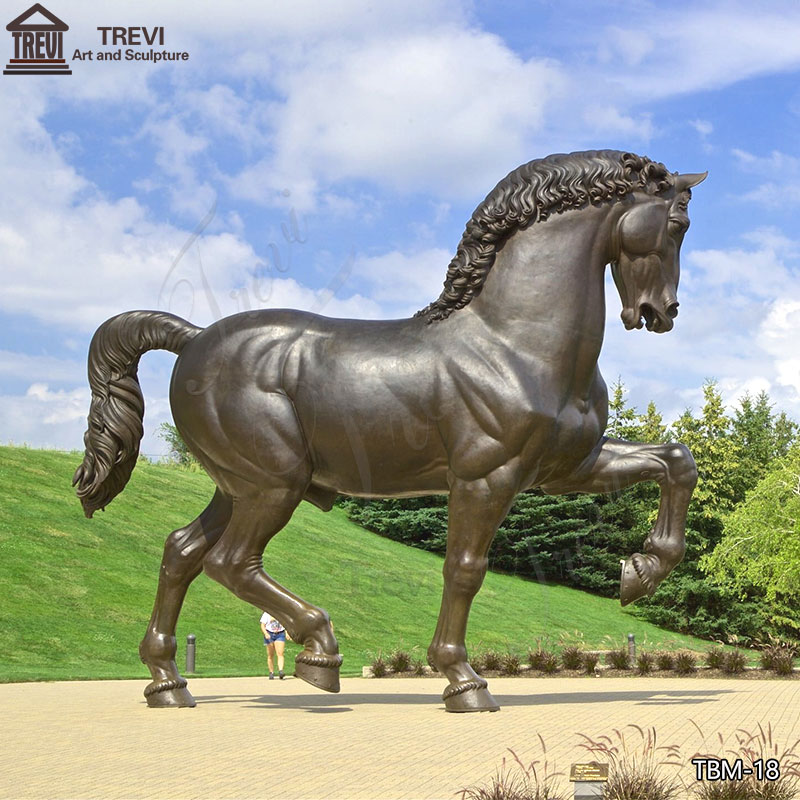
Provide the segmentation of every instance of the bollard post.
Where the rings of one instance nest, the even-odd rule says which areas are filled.
[[[186,673],[195,673],[196,647],[196,636],[192,634],[187,635],[186,658]]]
[[[636,655],[635,635],[629,632],[628,637],[628,654],[631,664],[635,663]]]

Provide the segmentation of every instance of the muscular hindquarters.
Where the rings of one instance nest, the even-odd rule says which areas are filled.
[[[446,491],[447,458],[438,432],[430,353],[420,354],[418,345],[401,357],[404,336],[401,329],[383,337],[360,328],[367,323],[356,323],[354,332],[341,327],[338,320],[324,320],[290,312],[263,312],[254,319],[234,317],[208,329],[186,348],[176,365],[170,390],[175,422],[190,448],[224,489],[232,474],[256,481],[297,471],[300,460],[307,465],[306,479],[325,489],[348,494],[382,494],[413,493]],[[374,326],[392,326],[398,323],[368,323]]]

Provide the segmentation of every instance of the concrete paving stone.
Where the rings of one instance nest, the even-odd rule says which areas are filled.
[[[800,682],[677,678],[493,679],[490,687],[503,708],[497,714],[447,714],[439,697],[444,683],[439,679],[343,679],[341,695],[324,694],[300,681],[268,682],[265,678],[193,679],[189,685],[199,703],[195,709],[148,709],[141,694],[144,681],[74,682],[0,685],[0,703],[4,713],[0,754],[0,797],[4,800],[55,800],[59,798],[123,800],[234,800],[269,797],[278,800],[453,800],[460,789],[490,780],[504,760],[512,762],[511,748],[526,765],[543,759],[537,734],[545,739],[550,768],[566,774],[571,763],[590,759],[577,732],[596,737],[624,729],[631,743],[638,735],[629,724],[656,728],[660,744],[680,744],[687,759],[704,744],[691,719],[701,727],[709,741],[719,731],[730,740],[739,728],[752,731],[771,722],[776,740],[788,746],[800,737]]]

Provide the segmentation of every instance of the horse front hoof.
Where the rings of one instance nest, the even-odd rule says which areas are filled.
[[[303,651],[296,658],[295,676],[318,688],[337,694],[340,690],[339,671],[342,661],[342,655],[333,656]]]
[[[196,702],[187,688],[187,681],[181,678],[176,680],[170,680],[150,684],[145,688],[144,693],[148,706],[152,708],[196,707]]]
[[[637,553],[627,560],[621,562],[620,597],[621,606],[625,606],[645,596],[653,595],[655,587],[647,572],[647,564],[642,556]]]
[[[455,713],[478,712],[488,711],[489,712],[497,711],[501,708],[488,690],[486,681],[479,679],[449,685],[444,691],[443,696],[446,711]]]

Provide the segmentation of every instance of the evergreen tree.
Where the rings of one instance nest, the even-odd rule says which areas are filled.
[[[763,599],[769,611],[769,621],[778,634],[800,639],[800,620],[796,612],[800,599],[800,444],[796,444],[784,457],[774,462],[743,504],[726,517],[724,535],[714,550],[702,559],[701,565],[716,582],[741,597],[751,597],[756,594]]]
[[[607,570],[609,559],[602,542],[603,528],[594,499],[589,495],[550,496],[538,491],[530,491],[519,496],[496,534],[489,554],[490,568],[525,576],[542,581],[552,581],[579,586],[606,594],[612,593],[618,580],[618,569]],[[591,575],[591,585],[586,585],[586,576]]]
[[[754,487],[765,475],[770,465],[775,459],[785,455],[797,433],[797,425],[788,419],[785,414],[775,415],[767,393],[761,391],[754,400],[748,393],[741,398],[739,408],[736,412],[732,424],[732,436],[737,448],[737,456],[739,463],[733,483],[735,503],[744,501],[746,493]]]
[[[340,502],[350,519],[370,530],[391,539],[434,552],[444,553],[446,547],[447,527],[447,496],[426,496],[417,498],[399,498],[372,500],[357,498],[343,498]]]
[[[626,392],[623,380],[619,376],[616,381],[611,387],[609,398],[608,420],[606,430],[606,437],[630,441],[635,441],[640,427],[635,408],[630,407],[625,398]]]
[[[733,475],[739,467],[738,457],[739,449],[732,435],[732,422],[725,414],[721,393],[717,388],[716,381],[708,380],[703,385],[704,404],[699,418],[695,418],[688,408],[673,426],[674,439],[688,446],[696,462],[698,473],[698,481],[690,509],[690,525],[706,538],[718,536],[721,529],[720,516],[733,508],[735,496]]]
[[[656,444],[668,442],[667,428],[663,423],[663,417],[657,410],[654,402],[650,401],[648,405],[646,413],[638,416],[639,426],[637,432],[637,441]]]
[[[773,421],[773,431],[774,453],[775,457],[780,457],[785,456],[797,440],[800,433],[800,426],[786,416],[785,412],[781,412]]]

